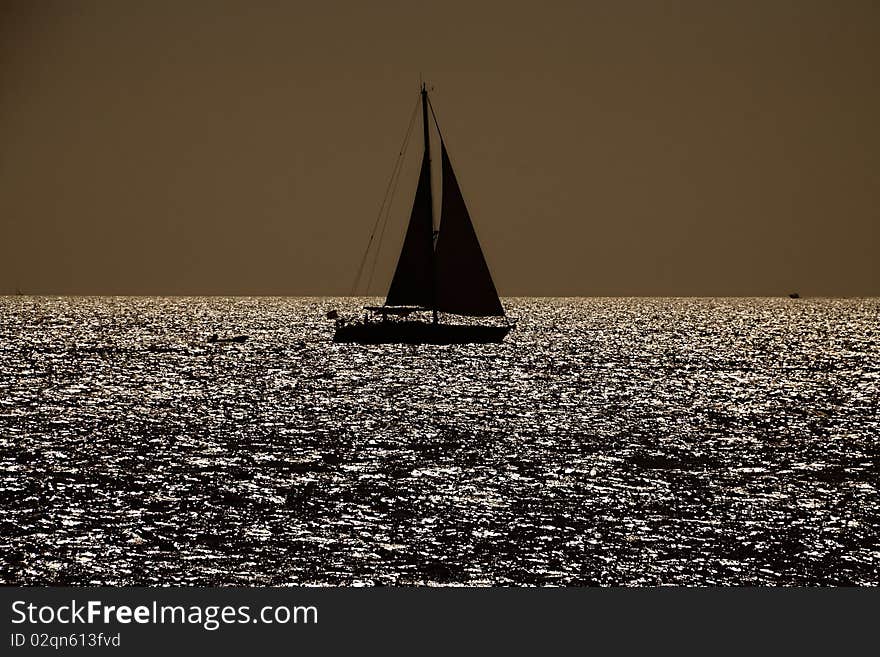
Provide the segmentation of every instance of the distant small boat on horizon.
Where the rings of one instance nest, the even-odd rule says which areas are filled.
[[[225,338],[221,338],[215,333],[208,338],[207,342],[212,343],[244,343],[247,339],[247,335],[239,335],[231,337]]]
[[[364,306],[369,314],[361,321],[348,322],[332,310],[326,317],[337,320],[333,342],[372,344],[400,343],[411,344],[456,344],[501,342],[514,325],[507,319],[454,173],[437,120],[424,83],[420,91],[424,149],[419,177],[408,226],[398,261],[384,304],[380,306]],[[442,206],[439,228],[435,231],[431,178],[430,137],[428,115],[429,106],[440,139],[441,153]],[[439,312],[471,317],[503,317],[506,325],[448,324],[439,322]],[[409,320],[409,315],[422,311],[432,312],[432,322]]]
[[[797,292],[793,292],[788,294],[789,298],[794,299],[798,299],[800,298],[800,294]]]

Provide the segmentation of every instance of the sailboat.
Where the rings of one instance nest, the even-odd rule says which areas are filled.
[[[421,84],[421,109],[424,148],[417,187],[403,244],[384,304],[380,306],[365,306],[367,314],[363,321],[349,322],[336,316],[335,343],[383,344],[387,343],[434,344],[499,343],[514,326],[507,319],[459,187],[433,108],[431,113],[440,136],[442,196],[439,230],[435,230],[431,178],[431,162],[428,108],[430,103],[426,86]],[[441,323],[439,313],[471,317],[504,317],[505,325]],[[410,319],[411,314],[430,311],[431,321]]]

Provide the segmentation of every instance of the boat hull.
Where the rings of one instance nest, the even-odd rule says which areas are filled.
[[[501,343],[513,326],[498,326],[434,324],[424,322],[390,321],[349,324],[337,326],[333,342],[342,343],[375,344],[442,344]]]

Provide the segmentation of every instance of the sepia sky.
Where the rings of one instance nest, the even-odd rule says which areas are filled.
[[[0,17],[0,293],[115,294],[349,294],[424,75],[478,234],[501,295],[753,295],[880,296],[880,4],[873,1],[723,1],[413,2],[260,2],[5,1]],[[372,292],[383,295],[399,249],[416,181],[421,135],[416,127],[378,261]]]

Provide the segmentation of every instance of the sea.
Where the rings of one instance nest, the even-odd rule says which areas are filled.
[[[329,310],[357,316],[371,299],[236,297],[14,297],[0,297],[0,583],[22,585],[393,585],[549,586],[742,585],[879,585],[880,577],[880,298],[510,298],[503,301],[516,327],[502,344],[456,346],[334,345]],[[245,343],[210,343],[210,335],[248,337]]]

